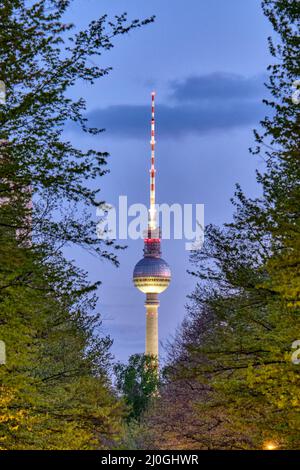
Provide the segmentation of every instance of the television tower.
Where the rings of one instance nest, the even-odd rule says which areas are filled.
[[[146,331],[145,354],[154,357],[158,362],[158,309],[159,305],[158,294],[164,291],[169,285],[171,277],[170,267],[167,262],[162,259],[160,246],[161,242],[161,232],[159,226],[157,226],[157,216],[155,204],[155,175],[156,177],[155,163],[155,92],[152,92],[152,107],[151,130],[151,156],[150,179],[150,205],[148,219],[148,226],[145,233],[144,244],[144,256],[135,266],[133,274],[133,281],[135,286],[146,295],[145,308],[146,306]]]

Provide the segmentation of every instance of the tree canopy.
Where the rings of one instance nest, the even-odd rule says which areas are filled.
[[[102,332],[100,316],[96,309],[96,290],[100,282],[89,283],[87,275],[64,257],[63,248],[68,244],[80,246],[102,259],[118,264],[113,242],[98,240],[96,233],[96,224],[90,215],[90,209],[104,202],[99,199],[99,178],[106,173],[107,152],[92,148],[85,150],[76,147],[66,137],[64,131],[71,122],[80,131],[94,135],[100,133],[101,129],[89,128],[85,117],[86,105],[83,98],[71,99],[69,91],[79,80],[91,84],[110,72],[111,68],[98,65],[97,60],[112,48],[117,37],[153,21],[153,19],[128,21],[125,13],[111,20],[104,15],[92,21],[85,30],[74,32],[74,25],[65,22],[64,16],[72,0],[8,0],[0,3],[0,77],[6,87],[6,101],[2,97],[0,108],[0,339],[6,342],[7,363],[0,366],[0,449],[99,449],[116,447],[120,438],[124,404],[116,395],[110,380],[112,361],[110,347],[113,340]],[[93,189],[92,181],[97,179],[97,189]]]

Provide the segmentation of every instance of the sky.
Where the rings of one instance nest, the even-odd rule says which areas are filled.
[[[170,2],[155,0],[149,2],[138,0],[74,0],[66,18],[78,28],[85,27],[92,20],[106,13],[111,18],[126,11],[129,19],[141,19],[156,15],[155,22],[118,38],[112,50],[95,60],[99,65],[112,67],[112,72],[92,86],[79,82],[72,91],[73,98],[86,98],[89,123],[107,130],[97,137],[84,136],[74,129],[68,130],[68,136],[76,144],[85,148],[93,146],[110,153],[108,166],[110,173],[95,183],[101,190],[101,198],[117,207],[119,195],[127,195],[129,204],[138,203],[148,204],[149,194],[151,91],[156,90],[156,133],[157,203],[197,203],[205,206],[205,225],[210,223],[221,224],[231,219],[233,210],[230,200],[234,193],[234,186],[238,181],[247,195],[253,196],[259,193],[255,178],[255,169],[263,169],[263,161],[250,155],[248,149],[254,142],[252,131],[267,112],[261,102],[266,93],[263,85],[271,58],[267,46],[267,37],[272,34],[271,27],[262,13],[259,0],[174,0]],[[68,255],[87,271],[91,280],[101,280],[98,308],[103,318],[103,333],[111,335],[114,341],[112,350],[117,360],[126,361],[131,354],[144,352],[145,318],[144,295],[134,288],[132,281],[133,267],[142,256],[143,240],[126,240],[127,249],[119,253],[120,268],[97,259],[78,249],[69,251]],[[163,257],[170,265],[173,277],[170,286],[160,297],[159,321],[160,353],[163,359],[166,342],[172,338],[186,313],[187,295],[191,293],[196,281],[187,273],[189,253],[185,248],[185,240],[162,240]]]

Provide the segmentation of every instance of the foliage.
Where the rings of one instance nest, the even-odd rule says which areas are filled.
[[[129,407],[128,417],[128,421],[135,420],[139,420],[141,416],[145,411],[156,393],[158,385],[158,376],[156,364],[154,365],[152,357],[144,354],[135,354],[129,357],[128,364],[117,363],[114,368],[116,379],[116,388],[121,393],[124,398],[126,403]]]
[[[34,257],[31,249],[18,246],[16,240],[10,239],[14,250],[8,251],[9,245],[5,246],[7,263],[12,279],[8,285],[5,270],[6,266],[2,266],[0,279],[0,333],[6,344],[7,352],[7,364],[0,367],[1,399],[5,401],[0,414],[0,426],[1,446],[5,449],[52,449],[101,448],[113,445],[121,430],[122,405],[114,395],[109,378],[109,372],[111,357],[109,350],[111,343],[110,337],[100,336],[101,320],[98,314],[92,314],[95,302],[92,288],[85,280],[85,275],[58,255],[46,264],[45,258],[39,250]]]
[[[11,194],[11,188],[21,198],[26,187],[30,186],[35,196],[35,210],[32,215],[36,238],[45,240],[52,245],[75,242],[88,249],[116,262],[116,256],[106,250],[105,243],[97,238],[94,222],[82,216],[83,211],[78,209],[92,207],[103,202],[98,199],[99,189],[92,189],[92,181],[106,173],[107,152],[90,148],[85,151],[75,147],[64,135],[65,126],[72,124],[84,132],[94,135],[101,133],[103,129],[89,128],[85,115],[86,105],[83,97],[76,100],[70,98],[70,90],[76,83],[84,81],[90,84],[109,73],[112,68],[97,65],[96,60],[114,47],[114,41],[117,37],[148,23],[154,19],[127,21],[126,14],[117,17],[110,22],[106,15],[92,21],[86,29],[70,34],[75,25],[65,23],[64,16],[72,0],[8,0],[0,5],[0,33],[1,55],[0,62],[1,78],[6,84],[6,104],[0,106],[0,139],[6,143],[1,150],[1,196],[5,198]],[[24,227],[24,219],[18,219],[13,225],[20,224]]]
[[[97,149],[80,150],[67,140],[64,131],[70,123],[84,132],[96,135],[101,129],[89,129],[84,115],[86,108],[84,98],[74,99],[70,98],[70,90],[79,80],[91,84],[109,72],[111,68],[97,65],[100,56],[112,48],[117,37],[152,21],[152,19],[128,22],[125,13],[111,21],[104,15],[92,21],[86,29],[72,34],[73,25],[65,23],[64,16],[72,0],[8,0],[0,3],[0,75],[6,86],[6,103],[0,105],[0,337],[6,344],[8,362],[0,367],[0,444],[2,449],[95,449],[110,448],[117,445],[122,429],[123,404],[116,396],[110,382],[111,358],[110,351],[111,339],[102,333],[100,315],[95,310],[96,302],[95,291],[100,282],[92,284],[86,280],[86,275],[63,257],[62,248],[68,244],[75,244],[97,255],[99,259],[107,259],[118,265],[113,243],[97,239],[95,223],[90,216],[91,209],[102,202],[93,186],[106,172],[105,166],[108,154]]]

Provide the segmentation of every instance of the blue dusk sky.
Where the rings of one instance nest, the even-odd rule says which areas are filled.
[[[117,207],[119,195],[128,195],[128,204],[139,203],[148,204],[149,190],[151,90],[156,89],[156,119],[157,203],[201,203],[205,205],[205,224],[212,223],[221,224],[231,219],[233,210],[230,199],[233,195],[235,182],[239,182],[246,193],[253,196],[259,192],[255,179],[255,168],[263,169],[263,162],[249,154],[248,149],[254,142],[252,131],[267,111],[261,102],[266,93],[263,85],[268,64],[272,62],[267,45],[267,37],[272,34],[271,27],[262,12],[259,0],[174,0],[170,1],[112,0],[74,0],[66,19],[80,28],[105,13],[110,17],[127,11],[129,20],[157,15],[155,22],[118,38],[113,49],[94,61],[104,66],[112,66],[112,72],[92,86],[80,83],[71,91],[74,98],[84,97],[87,101],[90,124],[107,129],[98,137],[85,136],[75,130],[68,130],[68,137],[76,144],[85,148],[93,146],[110,153],[108,166],[110,173],[95,183],[101,188],[100,198]],[[120,268],[116,268],[77,249],[67,250],[68,255],[87,271],[91,280],[101,279],[102,285],[99,290],[99,309],[103,318],[103,332],[110,334],[114,340],[113,351],[117,360],[126,361],[129,355],[144,351],[145,325],[144,295],[133,287],[132,274],[135,263],[142,257],[143,241],[127,240],[128,248],[119,253]],[[196,280],[187,274],[189,252],[185,250],[185,242],[180,240],[164,240],[162,244],[163,257],[171,265],[172,279],[169,289],[160,296],[159,322],[160,352],[163,358],[165,342],[173,336],[184,317],[188,294],[193,290]]]

